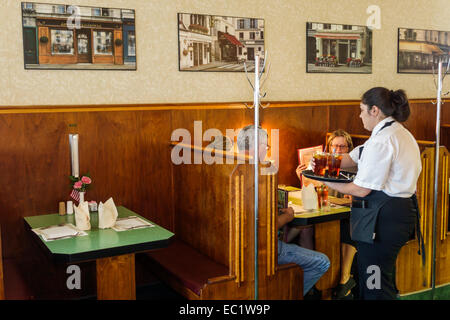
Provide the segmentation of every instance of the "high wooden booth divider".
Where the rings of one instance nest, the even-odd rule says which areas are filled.
[[[153,263],[153,270],[177,291],[190,299],[251,299],[255,298],[254,223],[254,166],[249,163],[249,158],[240,157],[231,153],[213,152],[213,156],[217,156],[221,163],[184,164],[174,165],[173,182],[177,187],[174,195],[175,213],[175,233],[178,241],[171,247],[147,253]],[[270,165],[261,164],[259,180],[258,265],[258,295],[260,299],[302,299],[303,281],[301,268],[294,264],[278,266],[277,257],[277,171],[268,172]],[[208,148],[183,147],[181,152],[187,152],[202,159]]]
[[[2,252],[1,231],[1,229],[0,228],[0,300],[4,300],[5,299],[4,282],[3,262]]]

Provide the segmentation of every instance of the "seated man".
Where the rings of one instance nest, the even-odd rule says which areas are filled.
[[[317,296],[321,294],[313,286],[328,269],[330,264],[328,257],[324,254],[319,252],[301,247],[295,244],[289,244],[278,240],[278,264],[296,263],[303,269],[304,281],[304,287],[303,294],[306,298],[309,296]],[[237,139],[238,148],[240,152],[250,155],[254,155],[254,125],[243,127],[239,133]],[[266,155],[268,143],[268,134],[260,127],[258,131],[259,157],[260,161],[263,161]],[[278,217],[278,228],[282,228],[286,224],[294,219],[294,210],[291,208],[280,209],[280,214]]]

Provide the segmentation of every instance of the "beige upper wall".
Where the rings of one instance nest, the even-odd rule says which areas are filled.
[[[243,73],[178,72],[177,12],[181,12],[261,18],[265,19],[265,44],[271,68],[264,90],[268,93],[265,100],[280,101],[358,99],[365,90],[373,86],[384,86],[392,88],[405,88],[410,98],[423,98],[436,96],[432,75],[419,75],[397,74],[397,28],[402,27],[450,31],[450,0],[342,0],[338,1],[320,0],[167,0],[110,0],[106,1],[84,0],[48,0],[35,2],[127,8],[136,9],[137,71],[24,70],[21,13],[21,0],[1,0],[0,5],[0,61],[1,65],[0,90],[0,106],[25,105],[169,103],[251,101],[254,97]],[[366,10],[369,5],[378,5],[381,10],[381,29],[373,32],[373,74],[306,74],[306,21],[314,21],[346,24],[365,25],[368,17]]]

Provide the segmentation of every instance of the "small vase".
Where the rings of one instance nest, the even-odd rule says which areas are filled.
[[[79,199],[79,203],[80,205],[83,201],[84,203],[84,200],[85,192],[79,192],[80,200]]]

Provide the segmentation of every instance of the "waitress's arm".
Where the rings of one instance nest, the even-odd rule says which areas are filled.
[[[328,182],[324,182],[324,184],[333,189],[341,193],[346,194],[347,194],[358,197],[364,197],[368,195],[371,191],[371,189],[361,187],[353,183],[354,182],[348,183],[342,183]]]
[[[346,154],[342,154],[342,158],[340,167],[346,169],[344,168],[349,168],[357,166],[357,163],[355,163],[348,153],[344,153]]]

